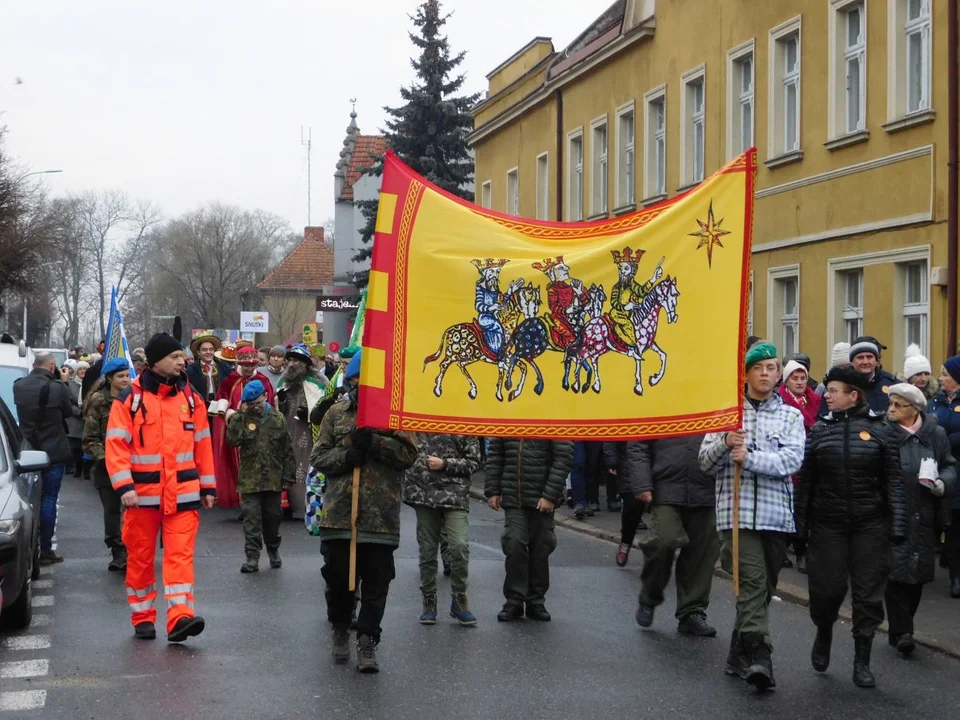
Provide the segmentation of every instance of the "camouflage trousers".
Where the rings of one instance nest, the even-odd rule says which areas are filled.
[[[243,493],[241,500],[241,507],[246,557],[259,557],[264,542],[268,550],[274,550],[278,548],[281,542],[280,533],[280,525],[282,520],[281,493],[272,491],[251,493]]]
[[[437,589],[438,552],[443,544],[444,564],[451,567],[451,594],[466,593],[468,578],[469,550],[469,529],[468,512],[461,510],[447,510],[416,506],[417,524],[417,538],[419,547],[420,589],[423,594],[435,594]]]

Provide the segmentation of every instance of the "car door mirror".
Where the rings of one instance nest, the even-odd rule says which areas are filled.
[[[47,453],[43,451],[31,450],[24,450],[17,459],[16,466],[19,472],[34,472],[43,470],[49,468],[51,464]]]

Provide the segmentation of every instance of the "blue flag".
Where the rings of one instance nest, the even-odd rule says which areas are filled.
[[[114,358],[124,358],[130,366],[131,378],[135,377],[136,375],[123,325],[122,317],[117,300],[117,289],[113,286],[111,294],[110,312],[105,341],[105,346],[102,363]]]

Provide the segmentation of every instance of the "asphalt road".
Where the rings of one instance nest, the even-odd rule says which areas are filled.
[[[477,629],[460,628],[444,611],[435,627],[421,627],[413,512],[405,508],[403,538],[384,624],[380,675],[360,676],[353,666],[334,666],[330,660],[318,542],[294,522],[284,524],[283,569],[271,572],[264,557],[259,574],[241,576],[242,532],[234,512],[204,512],[197,550],[197,609],[207,620],[206,632],[182,646],[133,640],[121,575],[107,573],[98,500],[88,481],[68,479],[63,486],[58,539],[67,562],[45,571],[35,593],[37,625],[24,632],[0,634],[0,718],[249,718],[332,717],[369,718],[739,718],[751,716],[786,718],[857,718],[952,717],[960,705],[960,662],[920,648],[911,660],[900,660],[879,635],[872,662],[880,688],[861,691],[851,683],[852,643],[846,627],[837,630],[833,663],[826,676],[814,673],[808,659],[813,632],[805,609],[777,601],[772,609],[777,690],[763,695],[722,672],[733,615],[730,584],[715,580],[710,619],[722,632],[716,640],[677,635],[671,599],[659,610],[652,629],[642,630],[633,622],[641,555],[622,571],[613,564],[614,545],[560,529],[547,605],[554,622],[497,624],[503,568],[499,546],[500,516],[477,503],[472,509],[471,604],[480,621]]]

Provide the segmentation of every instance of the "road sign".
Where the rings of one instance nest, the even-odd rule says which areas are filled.
[[[256,311],[252,312],[241,312],[240,326],[240,330],[244,332],[260,332],[264,333],[269,332],[269,313],[265,311]]]

